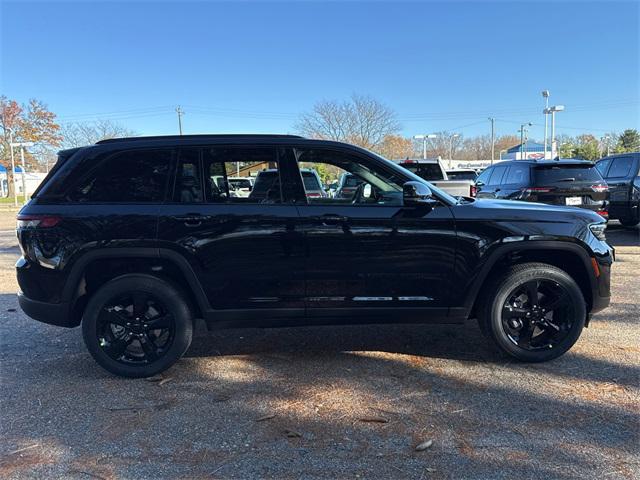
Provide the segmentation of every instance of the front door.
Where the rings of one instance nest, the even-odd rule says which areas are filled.
[[[297,206],[304,229],[308,251],[306,266],[306,297],[309,317],[349,315],[365,317],[363,321],[388,321],[390,314],[402,309],[407,321],[411,312],[420,314],[421,319],[425,320],[424,309],[429,309],[435,316],[446,314],[453,270],[456,241],[453,217],[448,206],[439,204],[426,210],[402,207],[402,185],[406,178],[382,162],[362,154],[322,148],[308,149],[294,149],[300,172],[299,183],[305,192],[303,201]],[[360,185],[351,196],[330,196],[327,186],[346,174],[356,177]],[[320,184],[312,187],[307,177],[315,177]],[[321,191],[320,196],[313,194],[319,187]]]
[[[304,251],[296,207],[283,196],[278,150],[270,147],[207,146],[181,149],[178,156],[172,201],[164,205],[159,225],[159,237],[164,243],[165,248],[177,250],[189,260],[202,285],[211,307],[224,320],[224,311],[265,309],[273,311],[288,309],[290,314],[304,314]]]

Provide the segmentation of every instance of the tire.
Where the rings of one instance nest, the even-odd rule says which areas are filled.
[[[554,359],[565,353],[576,343],[584,327],[587,311],[586,303],[580,288],[570,275],[555,266],[541,263],[527,263],[514,266],[493,281],[481,292],[482,296],[478,308],[478,319],[482,329],[501,351],[512,357],[525,362],[542,362]],[[536,285],[537,294],[529,294],[529,287]],[[536,298],[532,303],[528,298]]]
[[[622,225],[626,227],[633,227],[637,226],[640,222],[640,217],[638,218],[620,218],[619,220]]]
[[[149,377],[163,372],[181,358],[190,345],[193,333],[193,316],[185,297],[180,290],[166,281],[149,275],[139,274],[127,274],[111,280],[102,286],[90,299],[83,314],[82,325],[83,339],[88,350],[98,364],[110,373],[120,376],[134,378]]]

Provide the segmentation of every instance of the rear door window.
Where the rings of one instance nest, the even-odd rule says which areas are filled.
[[[544,185],[567,182],[601,182],[602,178],[596,167],[592,165],[572,165],[551,165],[539,166],[535,168],[535,182],[540,185]]]
[[[499,185],[502,183],[502,179],[508,167],[506,166],[497,166],[499,167],[495,167],[492,173],[488,183],[490,185]]]
[[[86,176],[71,188],[67,196],[71,201],[86,203],[158,203],[164,201],[169,175],[169,170],[173,154],[173,149],[155,149],[153,150],[132,150],[110,155],[105,158]]]
[[[503,183],[508,184],[525,184],[529,182],[529,165],[511,165],[506,175]]]
[[[611,166],[607,174],[607,178],[615,178],[626,177],[630,175],[631,169],[633,165],[633,158],[631,156],[615,158],[611,161]]]

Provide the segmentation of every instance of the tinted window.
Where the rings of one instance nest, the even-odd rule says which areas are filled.
[[[356,177],[350,174],[344,174],[343,181],[342,185],[344,186],[342,187],[354,188],[358,186],[363,182]]]
[[[443,180],[442,170],[439,165],[434,163],[430,164],[406,163],[399,164],[413,173],[426,180]]]
[[[504,184],[524,184],[529,182],[529,165],[511,165],[507,174],[504,180]]]
[[[498,185],[501,183],[502,179],[503,176],[508,167],[506,166],[497,166],[499,167],[495,167],[491,175],[490,179],[488,183],[490,185]]]
[[[614,158],[612,161],[611,167],[607,175],[607,178],[622,177],[626,177],[630,174],[633,163],[633,157],[621,157],[619,158]]]
[[[83,202],[164,202],[169,168],[173,153],[171,149],[158,149],[156,150],[134,150],[122,152],[108,157],[100,162],[99,166],[72,188],[68,196],[72,201]]]
[[[203,201],[204,197],[203,193],[202,176],[200,158],[200,149],[184,149],[179,151],[177,164],[175,185],[173,198],[175,202],[184,203],[198,203]]]
[[[204,171],[206,172],[204,184],[207,202],[212,203],[280,203],[282,199],[276,153],[275,149],[267,148],[241,148],[213,147],[204,149],[203,154]],[[252,188],[249,179],[253,177],[255,182]]]
[[[546,166],[539,166],[535,168],[535,183],[544,185],[561,182],[598,182],[603,180],[595,166],[583,165],[548,165]]]
[[[596,164],[596,167],[601,175],[605,176],[607,169],[611,163],[611,159],[606,159],[601,161]]]
[[[493,168],[488,168],[481,172],[481,174],[477,177],[476,182],[479,183],[483,184],[487,184],[492,172],[493,172]]]

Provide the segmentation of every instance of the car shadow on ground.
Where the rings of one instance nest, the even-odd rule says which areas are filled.
[[[611,246],[618,247],[626,246],[635,247],[640,246],[640,226],[632,227],[624,227],[617,221],[609,221],[606,232],[607,241]]]

